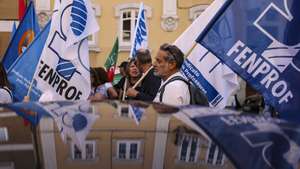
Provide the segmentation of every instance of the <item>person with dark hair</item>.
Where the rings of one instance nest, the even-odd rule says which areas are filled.
[[[2,63],[0,65],[0,103],[5,103],[12,102],[12,94],[10,88],[10,84],[8,80],[7,75]]]
[[[131,59],[128,64],[125,71],[126,75],[123,80],[122,78],[120,81],[121,82],[114,86],[114,88],[118,91],[119,97],[119,98],[123,99],[124,89],[126,92],[127,88],[133,87],[137,81],[138,81],[141,76],[141,74],[135,63],[135,59]],[[139,86],[135,89],[139,90]],[[128,97],[125,99],[129,99]]]
[[[117,93],[112,86],[113,85],[109,82],[108,81],[107,73],[104,68],[100,67],[96,67],[98,68],[91,68],[91,89],[91,93],[88,99],[91,100],[103,100],[105,99],[117,97]]]
[[[150,51],[147,49],[141,49],[137,51],[136,56],[136,65],[141,73],[143,74],[141,81],[140,87],[139,91],[134,88],[128,88],[127,91],[126,95],[136,100],[149,101],[153,101],[160,86],[161,80],[160,78],[154,75],[154,71],[152,67],[152,61]]]
[[[121,78],[113,87],[115,88],[119,96],[120,96],[120,90],[123,89],[123,84],[124,86],[127,77],[127,73],[126,72],[128,65],[128,61],[123,61],[119,66],[120,73],[122,77]]]
[[[179,77],[184,78],[180,72],[180,69],[183,63],[184,59],[184,55],[180,49],[177,46],[168,44],[161,45],[154,62],[154,74],[162,78],[162,83],[160,89],[157,93],[156,97],[154,101],[156,102],[160,102],[171,105],[185,105],[190,104],[190,95],[189,88],[188,84],[181,80],[171,80],[175,77]],[[164,88],[163,92],[160,90]],[[163,94],[161,97],[161,92]]]
[[[122,76],[122,77],[126,76],[126,71],[128,63],[128,61],[124,61],[117,67],[119,67],[120,73]]]

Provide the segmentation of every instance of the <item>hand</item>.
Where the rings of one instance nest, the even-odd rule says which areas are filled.
[[[30,101],[30,97],[28,96],[24,96],[23,101],[25,102],[29,102]]]
[[[132,97],[136,97],[138,93],[138,91],[132,88],[128,88],[126,94],[126,96]]]

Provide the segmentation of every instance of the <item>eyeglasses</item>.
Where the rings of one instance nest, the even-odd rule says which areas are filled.
[[[163,50],[166,51],[171,55],[168,55],[168,60],[170,60],[168,61],[173,60],[177,63],[178,63],[178,61],[174,54],[174,50],[173,52],[175,46],[170,44],[166,44],[168,43],[164,44],[161,46],[162,51]]]

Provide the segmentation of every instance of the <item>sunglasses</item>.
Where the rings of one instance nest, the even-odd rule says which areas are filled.
[[[175,56],[175,51],[173,50],[177,47],[175,45],[167,44],[163,44],[161,47],[161,49],[169,53],[171,55],[168,55],[168,59],[169,61],[174,60],[177,64],[178,62],[178,61],[176,57]]]

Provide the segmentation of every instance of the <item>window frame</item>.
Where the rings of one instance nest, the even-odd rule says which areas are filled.
[[[119,116],[119,117],[126,118],[131,118],[131,113],[129,111],[129,106],[124,104],[119,104],[117,108],[117,109]],[[126,114],[125,112],[126,110]]]
[[[7,127],[0,127],[0,133],[4,132],[3,133],[4,138],[2,139],[0,136],[0,142],[7,142],[9,140],[8,129]]]
[[[131,42],[132,44],[135,28],[135,23],[137,22],[133,22],[131,21],[137,19],[138,12],[140,4],[138,3],[127,3],[125,4],[120,4],[116,6],[115,7],[115,17],[118,18],[118,29],[119,47],[119,51],[130,51],[131,49]],[[130,36],[130,40],[128,41],[124,41],[123,38],[123,22],[122,17],[123,19],[123,13],[130,11],[131,11],[131,19]],[[147,21],[152,15],[152,9],[148,6],[144,4],[145,13]],[[132,15],[133,14],[135,15]]]
[[[133,161],[137,161],[140,160],[140,155],[141,141],[139,140],[118,140],[116,144],[117,148],[116,146],[116,159],[121,160]],[[130,145],[132,144],[137,144],[136,158],[134,159],[130,159],[130,149],[131,151]],[[125,158],[123,159],[124,158],[119,158],[120,152],[119,153],[120,149],[120,144],[125,144],[126,146],[125,154]]]
[[[186,134],[183,134],[180,139],[179,145],[178,148],[178,153],[177,158],[178,156],[178,161],[188,163],[197,163],[200,151],[200,139],[201,138],[190,135]],[[181,156],[183,145],[183,140],[186,138],[188,141],[187,151],[186,155],[185,160],[181,160]],[[193,139],[196,139],[196,149],[194,159],[193,161],[190,161],[191,150],[192,142]]]
[[[209,145],[209,146],[207,150],[206,158],[205,162],[210,165],[220,166],[224,165],[225,156],[224,152],[220,150],[220,149],[214,142],[210,142]],[[212,162],[210,163],[207,161],[210,160],[209,156],[211,149],[211,148],[214,144],[215,145],[215,149],[213,153],[213,155]],[[219,153],[222,153],[221,159],[221,163],[219,164],[217,164],[218,157]]]
[[[99,31],[98,31],[95,33],[91,35],[90,34],[90,39],[88,39],[88,41],[89,51],[98,52],[100,52],[101,51],[99,47],[99,34],[101,27],[99,27]],[[99,4],[92,4],[92,8],[94,11],[95,17],[97,18],[101,16],[101,9]]]
[[[121,12],[121,14],[119,24],[120,24],[119,31],[120,46],[131,46],[131,43],[133,39],[135,29],[134,29],[135,27],[138,15],[138,9],[134,9],[130,8],[132,9],[123,9]],[[130,34],[129,41],[126,41],[123,36],[125,31],[123,28],[125,19],[130,21]],[[123,17],[125,13],[130,13],[130,17],[129,19],[127,18],[124,19]]]
[[[91,160],[95,160],[96,158],[96,149],[97,151],[96,147],[97,149],[96,145],[96,141],[94,140],[88,140],[84,142],[84,149],[85,150],[81,151],[81,158],[75,158],[75,143],[71,143],[71,152],[72,160],[77,161]],[[93,150],[92,157],[91,159],[87,159],[87,154],[86,145],[89,145],[87,144],[92,144]]]

